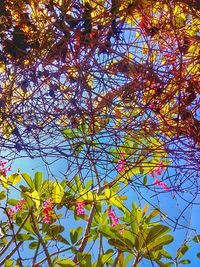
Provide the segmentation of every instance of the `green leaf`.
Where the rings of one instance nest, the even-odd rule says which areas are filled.
[[[82,184],[81,178],[79,176],[75,176],[75,179],[76,189],[79,191],[83,189]]]
[[[32,225],[30,221],[30,218],[28,218],[26,222],[23,226],[23,230],[24,229],[31,234],[36,235],[34,229],[33,231]]]
[[[166,250],[162,249],[160,252],[162,256],[163,256],[168,259],[172,259],[172,257]]]
[[[178,249],[177,254],[177,258],[182,258],[186,252],[187,252],[190,247],[191,246],[189,246],[185,244],[184,244]]]
[[[200,243],[200,235],[196,235],[193,239],[194,242],[199,243]]]
[[[124,260],[124,265],[122,266],[130,266],[128,265],[131,260],[132,260],[133,256],[133,254],[128,254]]]
[[[75,267],[76,265],[74,262],[68,259],[58,259],[53,263],[55,263],[59,266],[64,267],[73,267],[71,266]]]
[[[200,253],[197,253],[196,255],[199,259],[200,257]]]
[[[29,186],[30,188],[34,190],[35,188],[35,186],[33,182],[31,177],[26,173],[23,173],[21,174],[23,178]]]
[[[13,266],[14,260],[8,259],[5,261],[5,265],[3,266],[8,267],[12,267]]]
[[[18,234],[16,237],[17,240],[20,241],[30,240],[34,240],[34,238],[28,234]]]
[[[145,243],[147,244],[152,242],[156,239],[162,236],[171,230],[170,229],[170,228],[166,226],[162,225],[158,225],[151,227],[147,236],[146,239]]]
[[[144,176],[143,180],[143,184],[146,185],[147,183],[147,176]]]
[[[91,254],[87,252],[83,252],[81,253],[77,253],[78,257],[78,262],[79,260],[80,267],[90,267],[92,266],[91,259]]]
[[[29,244],[29,248],[33,250],[35,250],[38,246],[38,242],[32,242]]]
[[[82,233],[82,228],[80,227],[75,228],[77,229],[70,229],[70,239],[73,245],[74,244],[78,241],[78,240]]]
[[[128,244],[124,242],[119,240],[113,239],[109,239],[108,242],[111,246],[115,247],[122,251],[126,251],[132,253],[132,251],[133,247],[128,245],[126,245]]]
[[[1,191],[0,194],[0,200],[4,200],[2,199],[6,198],[6,196],[5,191]]]
[[[34,177],[34,181],[35,187],[37,191],[41,191],[40,190],[42,183],[42,172],[36,172]]]
[[[190,260],[186,259],[187,260],[182,260],[178,263],[185,264],[190,264],[192,262]]]
[[[70,241],[69,243],[63,236],[59,235],[56,237],[56,240],[67,245],[70,245]]]
[[[87,190],[90,189],[91,185],[92,187],[93,182],[94,181],[91,180],[87,181],[87,182],[85,186],[86,191]]]
[[[72,138],[76,135],[75,134],[74,130],[70,129],[66,129],[64,130],[63,131],[64,137],[68,138]]]
[[[59,203],[61,202],[64,195],[64,190],[62,186],[61,186],[59,182],[55,181],[57,182],[54,182],[53,186],[52,197],[55,203]]]
[[[8,204],[12,206],[14,206],[20,201],[18,200],[12,199],[8,199]]]
[[[109,262],[109,261],[112,257],[114,253],[114,250],[110,249],[106,251],[105,254],[101,255],[101,263],[104,264]]]
[[[106,238],[113,238],[111,237],[115,238],[116,234],[115,236],[115,231],[111,231],[114,229],[111,230],[111,227],[107,225],[101,225],[99,228],[99,232],[103,234]]]
[[[148,253],[151,251],[159,250],[162,249],[163,246],[168,244],[172,242],[174,240],[173,236],[169,235],[165,235],[165,236],[158,238],[153,242],[149,243],[145,249],[146,249]]]
[[[50,226],[47,232],[48,235],[51,236],[56,239],[59,233],[63,232],[64,231],[64,227],[60,225],[50,225]]]
[[[30,209],[31,208],[33,207],[33,202],[32,198],[31,193],[25,192],[27,193],[21,193],[22,198],[24,198],[26,202],[26,203]]]

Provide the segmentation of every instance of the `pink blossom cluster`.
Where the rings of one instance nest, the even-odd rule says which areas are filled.
[[[110,208],[108,211],[108,216],[111,217],[112,223],[111,227],[112,226],[113,227],[117,225],[119,221],[114,212],[114,210],[113,212]]]
[[[120,172],[124,171],[125,167],[125,152],[121,152],[121,158],[118,160],[117,171]]]
[[[8,167],[4,166],[8,163],[6,161],[2,161],[1,159],[0,164],[0,174],[5,177],[6,177],[8,171],[10,171],[11,167],[10,166]]]
[[[158,180],[159,179],[155,179],[153,183],[161,187],[164,187],[162,188],[166,191],[169,191],[170,189],[167,185],[167,184],[163,182]]]
[[[53,207],[54,202],[52,198],[49,198],[48,200],[43,203],[43,212],[45,215],[42,220],[44,222],[48,224],[52,223],[51,222]]]
[[[12,218],[15,213],[21,210],[23,205],[26,204],[25,200],[22,198],[17,204],[8,210],[8,215]]]
[[[76,211],[77,215],[81,215],[85,214],[85,210],[84,209],[85,205],[84,202],[77,202],[76,205]]]
[[[150,174],[150,176],[155,177],[155,175],[161,175],[163,170],[164,170],[163,164],[162,160],[157,167],[152,171],[148,174]],[[170,189],[167,185],[167,184],[161,181],[156,178],[153,183],[153,184],[157,185],[161,187],[166,191],[169,191]]]
[[[164,170],[163,164],[162,160],[159,164],[153,171],[149,172],[150,176],[154,177],[156,175],[154,174],[161,175],[163,170]]]

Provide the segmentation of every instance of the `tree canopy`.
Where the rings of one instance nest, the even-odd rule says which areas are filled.
[[[155,1],[151,0],[114,0],[110,1],[96,0],[73,1],[69,0],[25,0],[0,0],[0,98],[1,190],[0,195],[3,218],[0,228],[0,266],[98,266],[139,267],[141,263],[164,267],[189,264],[191,259],[185,259],[184,256],[191,244],[200,243],[198,233],[187,221],[183,222],[186,210],[198,203],[199,194],[200,146],[200,97],[199,93],[200,45],[200,2],[196,0]],[[59,178],[50,170],[45,175],[38,171],[35,174],[12,170],[12,163],[19,158],[28,160],[40,158],[49,169],[51,160],[67,164],[66,172]],[[173,231],[180,227],[187,231],[187,235],[175,255],[166,250],[165,246],[173,241]],[[160,207],[168,199],[177,203],[177,216],[173,217]],[[29,248],[25,255],[20,248],[24,246]],[[130,197],[130,191],[134,196],[134,202]]]

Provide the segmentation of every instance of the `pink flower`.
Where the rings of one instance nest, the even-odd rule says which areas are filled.
[[[9,166],[10,167],[6,167],[4,166],[8,163],[6,161],[2,161],[1,159],[0,164],[0,174],[5,177],[7,176],[7,172],[10,171],[11,167]]]
[[[50,216],[46,215],[45,216],[42,220],[44,222],[48,224],[50,224],[51,223],[50,218]]]
[[[81,215],[85,214],[85,210],[84,209],[85,205],[84,202],[77,202],[76,205],[77,205],[76,210],[77,215]]]
[[[159,179],[155,179],[153,183],[154,184],[159,186],[163,188],[165,191],[169,191],[170,189],[167,185],[167,184],[163,182],[158,180]]]
[[[163,170],[164,170],[163,163],[164,162],[160,162],[158,166],[152,171],[149,172],[149,175],[152,177],[156,176],[155,175],[155,174],[160,175],[161,175]]]
[[[154,177],[154,173],[155,172],[151,171],[149,173],[151,177]]]
[[[108,216],[111,217],[112,222],[111,226],[113,227],[117,225],[119,221],[115,214],[113,213],[115,212],[109,209],[108,212]]]
[[[17,204],[8,210],[8,214],[10,217],[14,217],[12,216],[17,212],[21,210],[23,205],[26,204],[26,201],[22,198]]]
[[[52,216],[53,206],[54,202],[52,198],[49,198],[48,200],[44,202],[42,206],[43,206],[43,212],[45,215],[42,220],[44,222],[48,224],[52,223],[51,222]]]
[[[118,161],[117,170],[119,172],[123,172],[125,168],[125,162],[126,164],[125,159],[125,153],[123,150],[121,153],[121,157]]]
[[[15,215],[15,211],[14,206],[12,209],[11,207],[8,211],[8,215],[11,217],[13,217],[14,213]]]

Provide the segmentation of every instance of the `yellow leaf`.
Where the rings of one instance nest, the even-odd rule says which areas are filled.
[[[40,198],[38,193],[36,190],[32,192],[34,193],[31,194],[31,197],[33,201],[36,205],[37,210],[38,209],[40,205]]]
[[[21,175],[17,173],[15,173],[9,176],[8,176],[7,180],[9,184],[10,183],[15,186],[21,179]]]
[[[60,203],[62,199],[64,194],[64,190],[62,186],[57,182],[54,182],[53,186],[52,197],[55,203]]]

